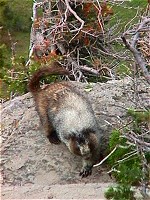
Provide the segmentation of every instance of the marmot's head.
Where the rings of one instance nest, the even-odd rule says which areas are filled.
[[[68,139],[69,139],[69,148],[71,152],[77,155],[84,157],[86,159],[88,159],[90,157],[93,150],[94,149],[96,148],[98,144],[96,134],[95,135],[94,131],[90,130],[85,130],[87,131],[83,131],[80,133],[74,133],[70,135]]]

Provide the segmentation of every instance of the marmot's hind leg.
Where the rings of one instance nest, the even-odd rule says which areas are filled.
[[[56,144],[60,144],[61,142],[58,137],[56,132],[53,128],[52,125],[47,119],[46,123],[44,118],[44,121],[43,119],[41,120],[45,123],[42,123],[43,126],[46,133],[47,138],[49,139],[50,143]]]
[[[50,132],[48,136],[47,134],[47,138],[49,139],[50,143],[59,144],[61,143],[60,139],[59,139],[55,130],[54,130]]]
[[[61,142],[58,137],[56,132],[53,128],[53,126],[50,121],[47,114],[46,109],[44,111],[42,108],[42,112],[39,112],[40,119],[45,132],[45,136],[46,135],[50,142],[51,143],[56,144],[60,144]]]

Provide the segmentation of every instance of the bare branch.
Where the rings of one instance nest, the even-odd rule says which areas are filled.
[[[71,8],[69,3],[68,0],[65,0],[65,2],[67,7],[66,11],[69,10],[74,16],[81,24],[80,28],[78,28],[70,32],[75,32],[75,31],[79,32],[83,27],[84,25],[84,21],[79,17],[75,11]]]
[[[145,77],[148,83],[150,84],[150,75],[147,68],[147,64],[142,57],[141,53],[137,50],[137,42],[139,38],[139,32],[143,27],[144,29],[144,26],[150,23],[150,18],[147,18],[145,17],[138,27],[135,34],[133,38],[130,42],[128,40],[127,42],[126,36],[128,33],[129,32],[125,32],[122,37],[122,40],[127,48],[131,51],[135,59],[135,60],[139,66],[143,73],[143,74]]]
[[[99,166],[107,160],[117,149],[118,147],[117,145],[106,157],[97,164],[96,164],[92,167],[98,167]]]

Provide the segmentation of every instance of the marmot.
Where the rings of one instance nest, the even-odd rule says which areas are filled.
[[[46,135],[50,142],[56,144],[63,142],[68,148],[71,152],[82,157],[83,159],[83,167],[80,173],[80,176],[85,177],[91,174],[93,165],[98,161],[100,152],[100,134],[98,130],[97,122],[91,105],[86,98],[77,91],[71,82],[67,81],[57,82],[51,84],[41,89],[40,84],[40,79],[45,76],[50,75],[68,75],[69,73],[66,69],[61,67],[56,63],[49,67],[44,67],[35,72],[30,80],[29,79],[28,87],[34,98],[37,111],[39,115],[42,124],[45,130]]]

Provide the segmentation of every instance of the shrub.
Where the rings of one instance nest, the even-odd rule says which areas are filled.
[[[119,130],[112,131],[109,142],[109,150],[111,151],[117,146],[116,151],[108,158],[108,163],[111,167],[110,173],[117,179],[118,185],[114,187],[109,188],[105,195],[107,199],[112,199],[116,200],[121,199],[131,200],[135,199],[133,194],[134,194],[132,190],[132,186],[137,186],[143,184],[147,185],[149,181],[149,175],[148,164],[150,161],[150,152],[148,146],[146,149],[146,145],[150,142],[148,138],[148,124],[150,117],[150,111],[146,110],[138,111],[134,109],[129,109],[127,112],[128,117],[131,119],[131,123],[130,123],[125,127]],[[145,144],[143,147],[143,143]]]

